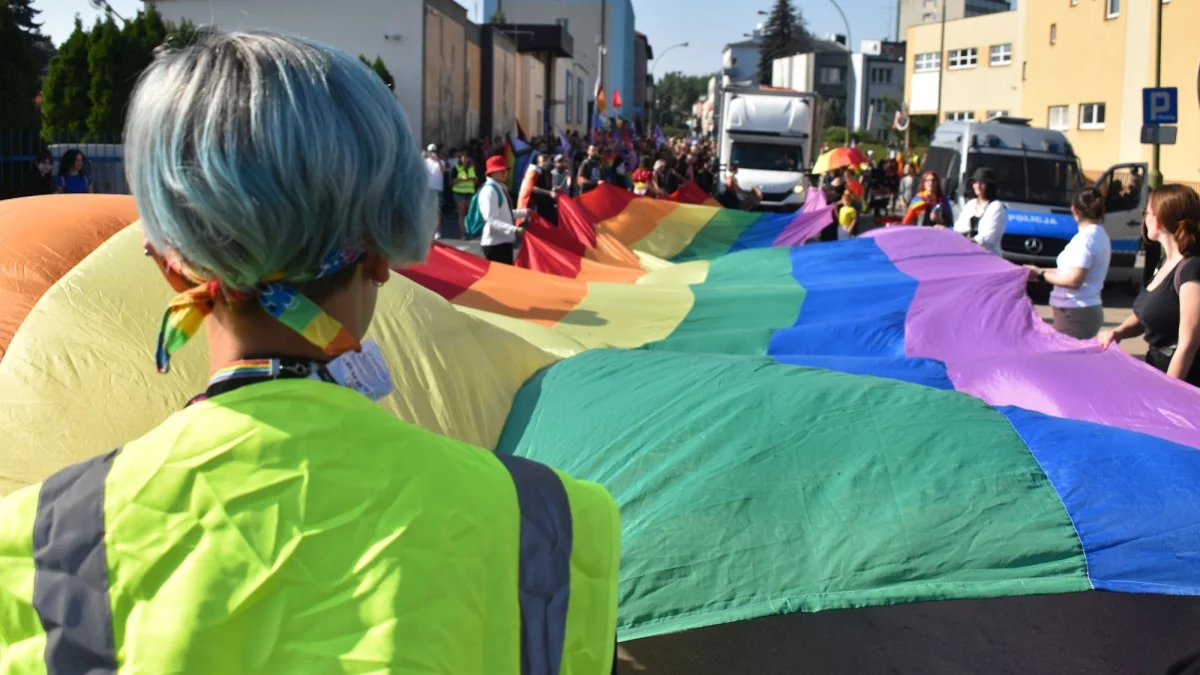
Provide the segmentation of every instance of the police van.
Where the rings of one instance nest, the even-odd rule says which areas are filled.
[[[977,168],[988,167],[996,174],[998,198],[1007,205],[1007,222],[1001,246],[1005,258],[1017,263],[1051,267],[1078,228],[1070,210],[1074,193],[1086,185],[1077,157],[1064,134],[1058,131],[1031,127],[1029,119],[998,117],[985,122],[953,121],[938,125],[922,167],[938,173],[957,216],[973,196],[967,181]],[[1094,185],[1107,200],[1104,227],[1112,243],[1109,281],[1134,281],[1140,278],[1134,270],[1142,240],[1142,214],[1148,199],[1147,165],[1139,162],[1112,166]]]

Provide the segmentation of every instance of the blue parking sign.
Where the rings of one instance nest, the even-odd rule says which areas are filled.
[[[1174,86],[1164,88],[1143,88],[1143,97],[1144,125],[1152,126],[1178,123],[1178,90]]]

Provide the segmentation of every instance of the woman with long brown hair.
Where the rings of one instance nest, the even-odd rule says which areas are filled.
[[[1163,263],[1148,286],[1139,294],[1133,305],[1133,314],[1114,330],[1101,333],[1100,341],[1103,348],[1128,337],[1144,334],[1149,348],[1146,358],[1147,362],[1172,377],[1200,386],[1200,362],[1196,359],[1200,346],[1200,217],[1200,196],[1189,186],[1175,184],[1162,186],[1151,193],[1145,215],[1146,235],[1162,247]]]
[[[934,171],[926,171],[922,177],[921,182],[917,187],[918,193],[910,202],[903,220],[904,225],[948,226],[954,222],[951,204],[944,193],[940,176]]]

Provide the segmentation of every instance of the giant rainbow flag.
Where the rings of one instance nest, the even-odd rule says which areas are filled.
[[[428,263],[401,272],[460,307],[560,357],[519,389],[495,450],[527,456],[607,485],[621,504],[624,527],[621,614],[622,637],[636,638],[777,613],[905,602],[1098,590],[1200,595],[1200,390],[1166,377],[1124,353],[1060,335],[1040,320],[1026,294],[1026,272],[949,231],[892,227],[846,242],[800,246],[830,221],[828,208],[817,202],[796,216],[731,212],[596,191],[576,201],[560,200],[562,228],[533,227],[521,255],[525,268],[494,264],[439,246]]]
[[[524,267],[496,265],[444,246],[382,288],[370,334],[383,348],[397,388],[381,405],[406,421],[497,452],[521,454],[607,486],[622,508],[621,638],[632,639],[778,614],[932,601],[1097,591],[1200,596],[1200,393],[1123,354],[1059,335],[1040,321],[1025,294],[1025,272],[946,230],[891,228],[846,242],[802,245],[829,221],[829,208],[815,199],[799,214],[749,214],[599,191],[563,204],[564,226],[531,228]],[[43,479],[57,469],[121,445],[158,424],[205,386],[206,341],[196,340],[174,361],[171,377],[155,375],[151,356],[160,313],[173,294],[142,250],[131,197],[70,195],[9,200],[0,205],[0,443],[0,494]],[[1178,615],[1156,614],[1176,626],[1196,620],[1195,602]]]

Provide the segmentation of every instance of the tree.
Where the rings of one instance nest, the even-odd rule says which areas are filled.
[[[508,23],[503,10],[498,10],[490,16],[487,22],[490,25],[503,25]]]
[[[34,101],[39,89],[38,85],[40,80],[30,49],[17,21],[17,15],[6,5],[0,3],[0,63],[5,64],[0,70],[0,99],[6,102],[0,106],[0,129],[36,129],[39,121]]]
[[[790,0],[777,0],[763,30],[758,71],[759,84],[772,85],[773,63],[776,59],[811,51],[811,37],[808,32],[806,24],[801,13],[793,7]]]
[[[88,69],[90,78],[89,97],[91,107],[87,120],[88,135],[93,138],[109,134],[120,133],[123,126],[128,84],[122,80],[129,74],[123,71],[123,61],[127,58],[124,36],[110,16],[103,22],[98,22],[91,32],[88,54]]]
[[[89,48],[89,35],[83,28],[81,21],[77,15],[73,32],[63,44],[50,64],[50,68],[43,87],[43,136],[47,141],[65,136],[78,137],[85,133],[91,105],[89,97],[90,79],[88,64]]]
[[[120,33],[121,48],[117,57],[118,65],[117,69],[118,77],[112,89],[112,95],[109,104],[119,111],[122,120],[141,72],[152,63],[155,50],[168,40],[168,28],[152,3],[148,3],[146,10],[138,13],[135,18],[126,22]]]
[[[359,60],[373,70],[383,81],[389,88],[394,90],[394,79],[380,56],[377,56],[374,62],[369,61],[365,56],[360,54]]]
[[[709,76],[686,76],[679,72],[669,72],[656,82],[655,90],[657,98],[657,119],[653,121],[663,127],[684,127],[691,116],[692,106],[702,96],[707,95]]]
[[[33,62],[35,71],[38,75],[38,83],[44,77],[50,61],[55,54],[56,50],[50,38],[41,33],[41,23],[36,20],[41,11],[33,8],[30,0],[0,0],[0,4],[6,4],[13,16],[17,27],[21,33]]]

